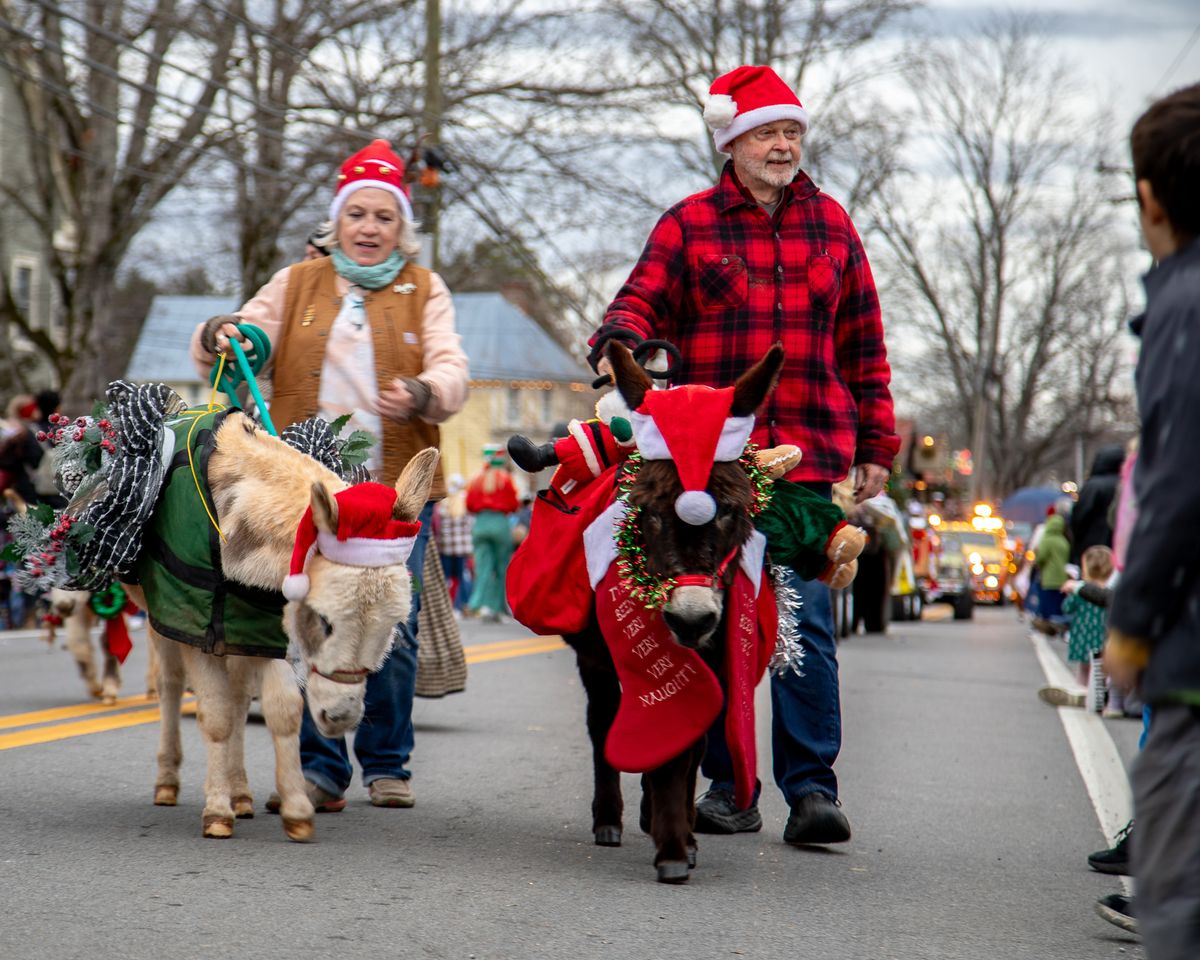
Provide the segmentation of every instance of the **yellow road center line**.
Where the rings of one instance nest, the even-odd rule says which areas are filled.
[[[55,725],[39,727],[8,734],[0,735],[0,750],[37,744],[157,722],[160,718],[159,707],[139,710],[114,716],[100,717]],[[196,707],[193,702],[182,706],[182,714],[195,714]]]
[[[559,636],[533,636],[513,640],[495,641],[468,645],[463,648],[468,656],[476,652],[489,652],[495,650],[518,650],[531,646],[539,646],[548,643],[556,643],[560,646],[564,644]]]
[[[158,704],[147,701],[143,694],[119,699],[114,705],[82,704],[0,717],[0,730],[47,724],[18,732],[0,735],[0,750],[49,742],[156,722],[161,718]],[[466,663],[481,663],[567,649],[560,637],[537,637],[473,645],[465,648]],[[194,714],[196,709],[194,698],[186,697],[182,710],[185,715]],[[54,722],[78,717],[88,718],[65,723]]]
[[[547,643],[547,638],[538,638],[542,641],[540,644],[531,646],[514,651],[499,651],[474,654],[468,653],[465,660],[468,664],[486,662],[545,652],[551,652],[567,648],[563,641],[555,640]]]
[[[81,717],[100,715],[130,708],[153,706],[157,701],[147,698],[143,693],[118,699],[114,704],[107,705],[98,703],[78,704],[7,716],[0,716],[0,730]]]

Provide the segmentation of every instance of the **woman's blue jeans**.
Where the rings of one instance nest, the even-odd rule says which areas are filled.
[[[417,666],[417,625],[421,599],[417,585],[423,581],[425,557],[432,517],[432,503],[427,503],[420,514],[421,529],[407,564],[415,579],[412,607],[407,622],[399,625],[400,636],[380,670],[367,678],[364,717],[354,734],[354,753],[361,767],[364,786],[380,778],[408,779],[412,775],[406,768],[414,746],[412,715]],[[305,778],[333,795],[341,796],[350,784],[353,772],[344,737],[330,740],[319,733],[305,703],[301,733],[301,761]]]

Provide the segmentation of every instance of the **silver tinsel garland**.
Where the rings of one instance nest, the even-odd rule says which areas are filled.
[[[799,676],[803,676],[802,666],[805,654],[798,624],[798,613],[803,604],[799,591],[793,586],[789,572],[785,568],[772,564],[768,569],[773,580],[778,612],[778,630],[775,650],[767,666],[773,675],[780,676],[790,668]]]

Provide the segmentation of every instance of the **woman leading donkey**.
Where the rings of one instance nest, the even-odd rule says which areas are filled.
[[[263,370],[271,382],[270,415],[279,430],[316,414],[330,422],[348,413],[350,426],[381,437],[367,464],[375,480],[390,486],[418,450],[439,445],[438,424],[461,409],[467,396],[468,367],[455,326],[450,294],[441,277],[411,262],[419,250],[405,179],[405,165],[384,140],[375,141],[343,162],[329,211],[335,238],[331,256],[295,264],[280,271],[234,315],[213,317],[198,328],[192,339],[192,358],[205,375],[233,337],[250,348],[237,323],[260,326],[271,342],[271,354]],[[414,743],[412,719],[420,593],[383,667],[367,679],[365,718],[355,734],[354,749],[372,805],[410,808],[415,802],[407,766]],[[301,735],[301,757],[308,791],[318,812],[341,811],[353,773],[344,739],[323,738],[306,708]],[[432,509],[429,503],[420,514],[421,530],[408,566],[420,581]],[[431,501],[446,495],[439,465],[430,494]]]

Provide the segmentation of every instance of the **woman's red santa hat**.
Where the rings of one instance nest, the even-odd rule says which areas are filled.
[[[800,124],[802,133],[807,132],[809,125],[808,114],[792,89],[769,66],[741,66],[717,78],[710,87],[709,98],[704,109],[704,119],[712,132],[717,151],[728,153],[727,145],[737,137],[759,126],[781,120],[795,120]]]
[[[286,599],[297,602],[307,596],[310,584],[306,569],[309,560],[316,551],[336,563],[360,567],[380,567],[407,563],[421,526],[420,522],[406,522],[393,519],[392,514],[397,495],[393,488],[374,482],[355,484],[333,496],[337,507],[336,534],[317,529],[309,505],[298,526],[288,575],[283,582],[282,591]]]
[[[713,463],[736,461],[741,457],[753,428],[754,416],[730,417],[734,387],[718,389],[692,384],[665,391],[647,391],[641,407],[631,414],[633,431],[638,451],[644,460],[673,460],[685,491],[676,499],[675,512],[687,523],[698,526],[709,522],[716,514],[716,502],[706,490]]]
[[[330,205],[329,219],[336,224],[338,215],[350,196],[358,189],[370,187],[385,190],[396,198],[403,218],[411,222],[413,218],[413,212],[404,180],[405,164],[392,150],[388,141],[377,138],[369,145],[348,158],[341,166],[335,195]]]

